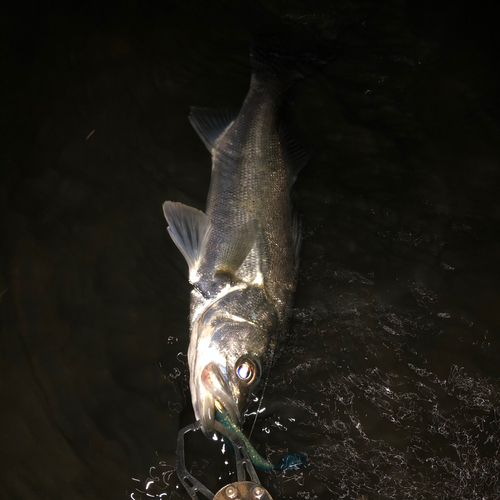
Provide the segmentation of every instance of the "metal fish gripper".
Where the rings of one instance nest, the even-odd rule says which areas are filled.
[[[211,491],[188,471],[185,464],[184,437],[188,432],[197,431],[201,429],[201,424],[199,421],[185,427],[179,431],[177,443],[176,460],[176,471],[179,479],[190,496],[194,500],[199,500],[201,495],[209,500],[272,500],[271,495],[261,484],[245,445],[237,433],[215,420],[215,428],[233,447],[236,466],[237,477],[237,481],[224,486],[215,494]]]

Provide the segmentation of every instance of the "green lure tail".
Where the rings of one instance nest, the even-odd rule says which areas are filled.
[[[282,471],[296,470],[305,467],[307,464],[307,455],[303,453],[287,454],[281,459],[277,465],[272,464],[261,456],[255,449],[239,427],[232,419],[225,409],[217,409],[215,413],[215,418],[225,427],[235,432],[241,440],[245,446],[249,456],[254,466],[259,469],[268,472],[275,470],[284,470]]]

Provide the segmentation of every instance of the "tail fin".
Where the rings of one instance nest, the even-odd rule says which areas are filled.
[[[317,38],[317,34],[305,26],[298,23],[293,23],[278,17],[256,3],[252,3],[252,7],[248,10],[248,19],[249,29],[252,34],[250,46],[250,57],[253,76],[260,79],[273,77],[283,82],[292,82],[301,78],[318,69],[332,59],[331,47],[327,47]]]
[[[274,39],[258,39],[253,38],[250,47],[250,58],[253,77],[260,79],[276,78],[284,82],[290,82],[303,78],[308,71],[305,66],[305,59],[303,55],[291,52],[285,49],[282,43]]]
[[[268,37],[262,38],[253,38],[250,44],[250,61],[252,69],[252,76],[260,80],[266,80],[272,78],[278,80],[283,84],[287,84],[291,85],[294,81],[302,79],[308,74],[322,64],[315,54],[309,52],[296,50],[292,45],[287,44],[283,41]]]

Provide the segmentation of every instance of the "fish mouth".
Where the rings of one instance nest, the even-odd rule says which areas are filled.
[[[218,403],[223,406],[233,420],[241,425],[241,415],[227,381],[219,367],[215,362],[210,362],[204,368],[201,375],[201,380],[203,387],[209,392],[205,396],[205,402],[200,417],[201,424],[204,434],[208,437],[212,437],[215,430],[215,409]]]

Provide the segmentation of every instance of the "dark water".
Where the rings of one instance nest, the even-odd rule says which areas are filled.
[[[305,31],[304,45],[314,39],[328,63],[292,90],[288,104],[301,137],[318,151],[295,185],[293,199],[303,215],[304,237],[300,275],[290,344],[272,372],[251,440],[263,455],[276,462],[287,451],[308,452],[310,465],[301,471],[260,475],[274,498],[465,499],[500,499],[499,266],[500,248],[498,74],[493,12],[459,9],[456,4],[385,2],[269,2],[270,11]],[[131,1],[119,3],[86,2],[78,7],[34,2],[2,14],[4,84],[1,180],[2,261],[1,276],[1,499],[185,498],[173,472],[177,431],[193,420],[186,363],[189,289],[186,265],[167,235],[160,205],[168,198],[203,208],[210,176],[210,157],[186,120],[189,106],[239,107],[248,88],[248,16],[236,3],[164,3],[160,8]],[[188,459],[199,478],[215,489],[232,478],[231,458],[199,435],[188,440]]]

